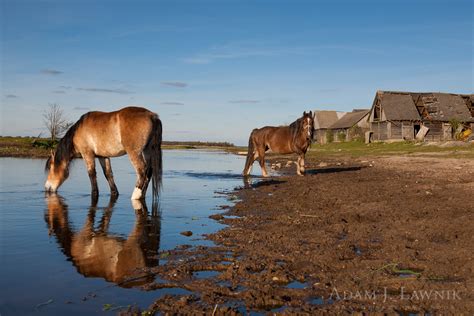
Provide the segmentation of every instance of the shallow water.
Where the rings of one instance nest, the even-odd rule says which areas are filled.
[[[126,156],[112,159],[114,175],[120,194],[116,201],[111,200],[107,183],[98,168],[100,196],[97,206],[91,204],[89,180],[83,162],[78,159],[71,168],[70,177],[59,190],[59,194],[46,196],[43,190],[44,179],[44,160],[0,158],[1,182],[0,190],[1,216],[0,245],[1,265],[0,314],[4,315],[99,314],[103,313],[104,307],[116,311],[131,304],[145,308],[163,294],[188,292],[182,289],[164,289],[148,292],[140,291],[139,286],[153,280],[149,278],[121,284],[133,269],[157,265],[165,261],[159,257],[159,251],[170,249],[182,244],[194,245],[211,245],[210,241],[204,240],[202,235],[218,230],[224,226],[207,217],[220,211],[216,208],[223,204],[231,204],[224,195],[215,192],[225,192],[243,184],[240,174],[246,158],[218,152],[188,151],[164,151],[163,187],[158,208],[152,207],[149,193],[146,205],[132,204],[130,198],[134,186],[136,175]],[[192,236],[186,237],[179,233],[185,231],[192,231]]]

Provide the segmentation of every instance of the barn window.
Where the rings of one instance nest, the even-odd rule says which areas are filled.
[[[374,121],[380,121],[381,117],[381,108],[379,100],[377,100],[377,101],[374,108]]]

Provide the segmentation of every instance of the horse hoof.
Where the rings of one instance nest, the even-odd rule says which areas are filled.
[[[141,199],[142,195],[142,190],[139,188],[135,187],[135,188],[132,195],[131,199],[133,200],[137,200]]]

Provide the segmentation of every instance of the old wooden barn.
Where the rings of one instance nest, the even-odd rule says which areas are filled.
[[[383,140],[400,139],[413,140],[421,125],[421,118],[417,110],[411,94],[407,92],[377,91],[370,113],[369,118],[370,129],[372,133],[371,139],[376,141]]]
[[[372,140],[413,140],[422,127],[428,128],[426,135],[425,134],[423,139],[433,141],[450,140],[454,138],[455,131],[452,126],[459,126],[460,129],[465,128],[474,128],[474,113],[472,99],[472,95],[464,95],[444,93],[430,93],[382,91],[377,91],[369,116],[370,129],[372,133]]]

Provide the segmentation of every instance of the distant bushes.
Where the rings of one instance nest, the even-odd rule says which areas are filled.
[[[162,143],[163,145],[176,146],[194,146],[199,147],[197,146],[216,147],[234,147],[236,146],[232,143],[224,142],[211,142],[191,141],[163,141]]]
[[[32,142],[32,146],[37,148],[48,149],[54,149],[58,143],[60,141],[56,140],[52,140],[48,139],[49,140],[43,139],[36,139]]]

